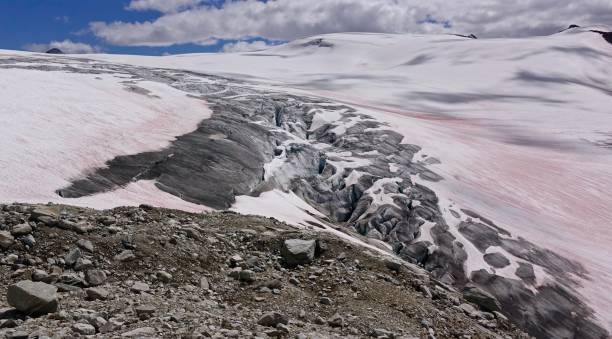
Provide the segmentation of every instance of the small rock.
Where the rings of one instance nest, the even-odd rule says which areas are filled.
[[[254,272],[250,270],[243,270],[239,272],[239,280],[242,281],[249,283],[253,282],[256,280],[255,276],[255,272]]]
[[[243,259],[241,256],[236,254],[231,257],[230,256],[229,263],[230,267],[234,267],[241,266],[244,260]]]
[[[265,314],[258,320],[258,324],[264,326],[271,327],[275,327],[279,324],[288,324],[289,320],[287,316],[278,312],[270,312]]]
[[[31,220],[38,221],[40,221],[46,224],[51,220],[56,220],[58,217],[58,213],[52,207],[44,206],[37,206],[30,212],[30,216]]]
[[[137,258],[132,250],[124,250],[119,254],[113,257],[115,261],[124,262],[128,262],[133,260]]]
[[[16,319],[3,319],[1,320],[0,321],[0,329],[7,328],[14,328],[18,326],[18,323],[14,320]]]
[[[36,241],[36,240],[32,234],[28,234],[19,238],[20,241],[26,246],[30,248],[31,248],[35,245]]]
[[[79,248],[72,248],[64,257],[65,265],[69,267],[74,265],[81,256],[82,254]]]
[[[12,246],[13,245],[15,240],[11,233],[7,231],[0,231],[0,247],[4,249],[6,249]]]
[[[93,267],[93,263],[91,260],[83,258],[79,258],[75,264],[74,267],[75,270],[78,271],[86,270]]]
[[[104,271],[96,269],[90,269],[85,272],[85,279],[90,286],[96,286],[104,284],[107,278],[107,277]]]
[[[77,333],[79,334],[86,335],[93,335],[97,332],[96,331],[95,327],[89,324],[81,323],[77,323],[72,325],[72,330]]]
[[[130,287],[131,291],[138,293],[148,292],[149,290],[149,285],[145,283],[141,282],[136,282]]]
[[[74,286],[82,285],[83,284],[83,280],[78,274],[74,273],[64,273],[59,276],[59,282],[63,284]]]
[[[382,329],[374,329],[370,332],[370,336],[381,339],[392,339],[397,337],[398,336],[394,333],[393,332]]]
[[[98,222],[102,223],[105,226],[109,226],[115,223],[116,221],[116,219],[114,217],[110,216],[103,216],[99,218],[98,217]]]
[[[84,239],[81,239],[77,241],[77,246],[82,249],[88,252],[92,253],[94,250],[94,246],[92,242],[88,240]]]
[[[99,316],[93,319],[89,320],[90,324],[94,326],[97,329],[103,328],[107,323],[107,320]]]
[[[173,276],[169,273],[165,271],[158,271],[156,275],[159,280],[164,283],[168,283],[172,281]]]
[[[277,330],[285,334],[289,333],[290,330],[288,326],[284,324],[280,323],[282,324],[278,324],[276,327]]]
[[[123,322],[119,321],[119,320],[114,318],[110,318],[106,323],[99,328],[99,332],[103,334],[113,332],[119,329],[123,326]]]
[[[5,262],[12,265],[16,263],[19,258],[19,256],[13,253],[11,253],[4,258],[4,262]]]
[[[390,270],[396,272],[400,272],[402,268],[402,264],[397,260],[396,260],[388,258],[384,261],[386,267]]]
[[[56,312],[58,307],[57,292],[57,287],[41,282],[34,282],[27,280],[25,280],[9,286],[7,293],[7,302],[21,312],[31,315],[43,315],[49,313]]]
[[[508,318],[504,315],[501,313],[497,311],[493,311],[492,313],[494,314],[495,318],[502,322],[508,322]]]
[[[16,331],[11,334],[7,335],[6,339],[28,339],[29,337],[29,333],[24,331]]]
[[[23,223],[15,226],[11,229],[11,234],[16,237],[26,235],[32,232],[33,230],[31,226],[27,223]]]
[[[143,328],[138,328],[131,331],[126,332],[121,335],[122,337],[141,338],[147,338],[156,334],[156,330],[154,328],[150,327],[141,327]]]
[[[425,297],[430,298],[430,300],[433,296],[431,291],[428,286],[424,285],[420,285],[419,288]]]
[[[135,308],[135,311],[138,317],[142,320],[148,319],[149,318],[155,313],[156,309],[154,306],[150,305],[142,305]]]
[[[242,268],[240,267],[235,267],[228,273],[228,277],[229,276],[235,279],[239,279],[240,273],[242,270]]]
[[[421,323],[420,321],[421,326],[425,328],[429,328],[431,326],[430,322],[426,319],[421,319]]]
[[[209,290],[210,289],[210,285],[209,280],[205,277],[201,277],[200,282],[200,287],[205,290]]]
[[[462,304],[457,307],[461,310],[467,315],[471,317],[475,317],[479,312],[473,305],[465,303]]]
[[[344,319],[338,314],[337,313],[335,314],[327,320],[328,325],[332,327],[343,327],[344,323]]]
[[[48,281],[49,276],[46,271],[38,269],[37,269],[32,272],[32,280],[35,281],[44,281],[42,282]]]
[[[109,296],[110,292],[106,290],[107,289],[96,287],[92,288],[85,289],[88,299],[93,300],[106,300]]]
[[[74,223],[72,230],[78,233],[83,234],[93,231],[95,228],[95,227],[88,223],[76,223],[75,225]]]
[[[323,304],[324,305],[330,305],[332,304],[332,300],[328,297],[322,297],[319,299],[319,303]]]
[[[290,267],[295,267],[295,266],[308,264],[313,261],[315,254],[316,244],[316,240],[289,239],[284,241],[281,251],[281,255],[285,264]]]

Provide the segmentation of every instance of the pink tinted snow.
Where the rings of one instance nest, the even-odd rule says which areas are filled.
[[[201,120],[209,117],[211,112],[203,101],[187,97],[185,93],[163,84],[150,82],[139,82],[138,86],[143,87],[160,98],[127,91],[121,83],[122,79],[107,75],[78,74],[29,70],[3,69],[0,73],[0,121],[0,143],[5,146],[0,153],[0,202],[57,202],[103,208],[144,203],[193,211],[202,211],[203,207],[188,203],[178,198],[162,192],[150,182],[138,182],[110,193],[79,199],[63,199],[55,194],[55,190],[64,187],[87,171],[102,166],[115,156],[157,150],[167,146],[177,136],[193,131]]]
[[[509,142],[513,137],[482,120],[449,118],[354,102],[355,106],[377,111],[377,117],[388,122],[405,136],[404,142],[418,144],[424,148],[421,153],[440,158],[443,164],[430,167],[446,179],[438,183],[426,183],[438,193],[459,206],[477,211],[512,233],[514,237],[522,237],[536,244],[584,265],[593,279],[581,280],[583,287],[581,291],[598,313],[600,320],[608,327],[612,327],[612,313],[610,309],[612,298],[608,288],[612,285],[612,200],[612,153],[585,142],[577,141],[569,148],[565,140],[540,133],[548,142]]]

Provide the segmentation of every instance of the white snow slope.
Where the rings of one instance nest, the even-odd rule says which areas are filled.
[[[93,59],[146,66],[183,69],[240,79],[280,90],[321,96],[345,103],[387,123],[405,136],[405,142],[423,146],[422,153],[440,159],[442,163],[431,167],[445,180],[428,184],[440,197],[442,209],[468,208],[476,211],[512,233],[582,263],[591,274],[582,291],[606,328],[612,328],[612,254],[612,148],[604,146],[612,140],[612,46],[599,35],[584,29],[574,29],[550,36],[530,38],[473,40],[450,35],[436,36],[376,34],[334,34],[305,39],[264,51],[238,54],[202,54],[153,57],[106,55],[88,55]],[[0,149],[0,200],[59,200],[49,194],[81,170],[125,152],[160,147],[174,136],[188,131],[209,114],[203,104],[180,95],[170,88],[150,88],[153,93],[167,99],[152,106],[140,101],[138,95],[114,89],[113,80],[97,81],[83,78],[83,92],[71,95],[62,90],[76,74],[48,79],[36,72],[17,74],[0,69],[0,141],[12,147]],[[257,211],[255,199],[239,199],[235,210]],[[121,203],[146,201],[135,193],[121,196]],[[332,47],[302,46],[316,38],[321,38]],[[171,198],[157,197],[157,203],[173,207],[181,204]],[[81,202],[95,207],[108,204],[93,198]],[[112,106],[116,95],[121,95],[121,107]],[[261,214],[274,214],[273,210],[264,206]],[[448,220],[450,226],[458,221]]]

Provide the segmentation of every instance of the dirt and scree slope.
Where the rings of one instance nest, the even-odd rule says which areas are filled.
[[[272,219],[227,213],[192,214],[143,206],[100,211],[59,205],[13,205],[0,205],[0,295],[0,337],[19,338],[133,337],[138,338],[295,338],[373,337],[384,338],[529,338],[496,312],[485,312],[464,300],[461,294],[429,277],[425,271],[332,235],[315,230],[299,230]]]

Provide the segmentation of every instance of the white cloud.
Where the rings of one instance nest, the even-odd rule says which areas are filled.
[[[102,51],[100,47],[87,44],[83,43],[74,42],[70,40],[64,40],[62,41],[53,41],[49,43],[44,44],[40,44],[34,43],[25,45],[24,48],[26,50],[36,52],[45,52],[53,48],[58,48],[63,52],[69,54],[76,54],[97,53]]]
[[[151,10],[158,11],[164,13],[171,13],[186,9],[191,8],[197,5],[203,1],[201,0],[132,0],[125,9],[138,11]]]
[[[273,40],[288,40],[325,33],[355,31],[366,32],[461,33],[487,37],[512,37],[550,34],[571,24],[585,25],[612,22],[612,0],[524,0],[518,1],[496,0],[470,0],[458,1],[436,0],[320,0],[313,1],[295,0],[271,0],[264,3],[256,0],[228,1],[220,8],[209,6],[197,6],[196,0],[168,0],[166,8],[155,7],[164,13],[155,21],[135,22],[95,22],[90,24],[90,29],[99,37],[114,45],[135,45],[166,46],[183,43],[197,43],[212,38],[241,40],[250,37],[258,36]],[[130,5],[137,3],[144,7],[146,3],[152,8],[167,1],[157,0],[134,0]],[[449,23],[451,27],[445,27],[445,22]],[[168,11],[172,7],[176,12]]]
[[[230,53],[245,52],[261,50],[265,49],[274,45],[269,45],[264,41],[255,41],[251,42],[245,41],[239,41],[234,43],[228,43],[224,45],[222,51],[225,53]]]
[[[62,22],[65,23],[69,23],[70,21],[70,17],[65,15],[63,16],[57,16],[53,19],[56,21]]]

